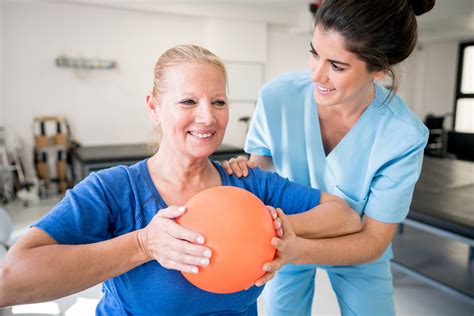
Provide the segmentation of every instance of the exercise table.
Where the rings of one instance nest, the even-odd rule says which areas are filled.
[[[122,144],[120,145],[83,146],[74,149],[71,154],[74,173],[74,183],[78,182],[87,176],[91,172],[119,165],[131,165],[139,161],[153,156],[146,144]],[[220,161],[225,160],[241,155],[246,155],[242,148],[223,144],[210,156],[211,159]]]

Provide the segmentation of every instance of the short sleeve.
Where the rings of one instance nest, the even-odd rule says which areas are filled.
[[[423,158],[423,151],[426,144],[426,139],[424,138],[414,145],[403,155],[385,164],[376,174],[372,181],[365,210],[365,214],[370,218],[387,223],[401,223],[407,216],[412,199],[415,185],[420,175]]]
[[[255,169],[250,169],[249,176],[255,180],[258,190],[257,194],[264,204],[272,206],[276,208],[281,208],[285,214],[296,214],[304,212],[320,204],[320,198],[321,194],[320,190],[292,182],[286,178],[284,178],[274,172],[263,171],[263,170],[257,168]]]
[[[245,143],[244,150],[248,153],[263,156],[272,156],[271,152],[270,139],[270,134],[268,126],[267,117],[264,104],[262,97],[262,92],[261,90],[257,102],[256,108],[251,121]]]
[[[98,175],[93,173],[72,189],[67,191],[66,196],[47,214],[42,218],[33,224],[32,227],[36,227],[41,229],[47,233],[60,244],[84,244],[102,241],[111,238],[111,224],[113,220],[106,194]]]

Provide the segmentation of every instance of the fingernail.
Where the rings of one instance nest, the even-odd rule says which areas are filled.
[[[201,265],[208,265],[209,264],[209,260],[210,259],[204,258],[200,260]]]
[[[196,240],[199,244],[203,244],[204,242],[204,238],[199,236],[199,237],[196,238]]]
[[[271,266],[270,266],[266,265],[268,266],[264,266],[263,270],[269,272],[273,269],[271,269]]]
[[[191,273],[197,274],[198,272],[198,268],[197,267],[193,267]]]
[[[203,254],[204,254],[205,257],[210,258],[212,254],[211,255],[211,251],[207,250],[205,250]]]
[[[183,212],[186,208],[186,206],[182,206],[178,208],[178,211]]]

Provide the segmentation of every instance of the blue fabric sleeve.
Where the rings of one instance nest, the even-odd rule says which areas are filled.
[[[405,219],[408,213],[412,198],[415,185],[420,175],[422,165],[424,148],[426,144],[426,138],[422,138],[414,145],[405,152],[405,154],[386,163],[376,174],[372,181],[365,210],[365,214],[369,217],[382,222],[389,223],[400,223]]]
[[[115,222],[112,209],[116,209],[113,202],[107,194],[107,190],[104,186],[103,180],[96,173],[92,173],[84,180],[72,189],[67,191],[66,195],[49,213],[32,225],[43,230],[47,233],[60,244],[84,244],[98,242],[112,238],[112,227]]]
[[[271,152],[270,139],[270,133],[268,127],[267,116],[265,112],[264,104],[262,98],[262,91],[260,91],[257,101],[257,105],[250,124],[244,147],[244,150],[248,153],[257,155],[262,156],[272,156]]]
[[[296,214],[304,212],[320,204],[320,200],[321,190],[312,188],[292,182],[274,172],[264,171],[258,168],[250,169],[249,178],[253,178],[256,182],[259,198],[267,205],[282,209],[285,214]]]

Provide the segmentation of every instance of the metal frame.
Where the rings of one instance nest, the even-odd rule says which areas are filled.
[[[426,283],[432,286],[465,302],[474,306],[474,299],[468,295],[462,292],[450,287],[445,284],[422,273],[414,270],[400,263],[395,261],[392,259],[391,263],[391,267],[421,281]]]
[[[411,219],[406,219],[399,225],[399,233],[403,235],[403,225],[406,225],[422,231],[430,233],[435,235],[464,243],[469,246],[468,265],[474,260],[474,239],[469,238],[452,232],[448,231]],[[418,271],[392,259],[391,262],[392,267],[424,282],[456,297],[470,304],[474,304],[474,298],[465,293],[460,291]]]
[[[405,224],[408,226],[427,232],[443,237],[453,240],[459,241],[468,244],[470,247],[474,247],[474,239],[473,239],[448,231],[417,221],[409,219],[405,219],[402,223],[402,225]]]

